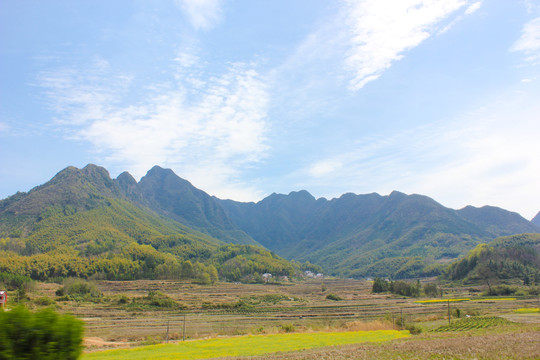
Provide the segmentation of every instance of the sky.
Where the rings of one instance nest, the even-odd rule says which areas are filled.
[[[67,166],[83,167],[90,162],[107,168],[113,178],[126,170],[138,180],[154,165],[169,168],[195,186],[222,199],[258,201],[272,193],[285,193],[305,189],[316,197],[335,198],[346,192],[389,194],[392,190],[426,195],[451,208],[488,205],[501,207],[531,219],[540,211],[540,0],[271,0],[76,0],[0,0],[0,199],[44,183]]]

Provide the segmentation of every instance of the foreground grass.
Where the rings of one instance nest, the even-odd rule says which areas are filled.
[[[373,344],[368,343],[319,348],[302,351],[262,355],[254,357],[243,357],[227,358],[227,360],[295,360],[329,359],[334,360],[393,360],[397,359],[406,360],[443,360],[454,359],[481,360],[540,359],[540,348],[538,344],[540,332],[536,331],[529,332],[503,333],[489,333],[481,335],[470,335],[444,334],[432,333],[408,338],[406,341],[388,342]]]
[[[197,340],[172,344],[153,345],[131,349],[111,350],[85,354],[81,359],[86,360],[107,360],[112,359],[125,360],[152,359],[156,360],[175,359],[203,359],[230,356],[250,356],[281,352],[286,352],[330,346],[354,344],[369,342],[381,342],[410,336],[409,331],[385,330],[363,331],[320,333],[304,333],[263,335]]]

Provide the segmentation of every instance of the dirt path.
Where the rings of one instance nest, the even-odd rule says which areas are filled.
[[[129,348],[132,344],[128,342],[116,341],[114,342],[110,341],[106,341],[101,338],[97,337],[87,337],[83,339],[83,344],[87,351],[100,350],[115,348]]]

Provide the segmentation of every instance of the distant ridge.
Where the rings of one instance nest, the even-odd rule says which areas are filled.
[[[358,277],[373,276],[409,277],[433,275],[439,272],[444,263],[465,253],[480,243],[490,241],[496,237],[515,234],[540,232],[540,228],[515,213],[489,206],[478,208],[470,206],[460,210],[446,208],[430,198],[422,195],[408,195],[395,191],[386,197],[376,194],[357,195],[349,193],[335,199],[316,199],[305,190],[285,195],[273,194],[257,203],[240,203],[228,200],[222,202],[234,222],[258,242],[286,258],[312,262],[337,275]]]

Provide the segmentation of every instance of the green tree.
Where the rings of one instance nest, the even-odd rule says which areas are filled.
[[[372,291],[374,293],[380,293],[385,292],[389,290],[388,283],[387,281],[381,278],[377,277],[376,277],[373,284]]]
[[[10,311],[0,313],[0,360],[69,360],[76,360],[82,352],[83,322],[70,315],[60,315],[51,309],[46,309],[33,313],[23,307],[16,307]]]

